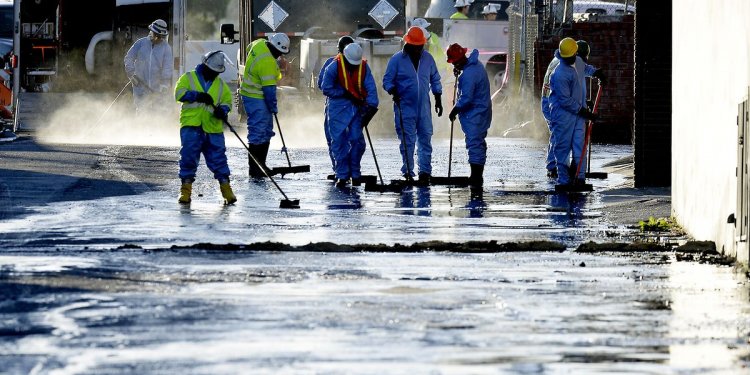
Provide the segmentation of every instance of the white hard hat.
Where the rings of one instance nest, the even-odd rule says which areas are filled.
[[[471,5],[474,1],[475,0],[456,0],[455,4],[454,5],[455,8],[458,8]]]
[[[167,24],[164,20],[158,19],[154,21],[147,27],[151,30],[151,31],[158,35],[163,36],[167,36],[168,34],[168,26]]]
[[[420,27],[424,35],[425,39],[429,39],[431,37],[431,33],[425,28],[424,27]]]
[[[417,26],[425,29],[431,25],[428,21],[423,18],[416,18],[411,21],[411,25],[409,26]]]
[[[362,60],[363,52],[362,48],[359,44],[355,43],[351,43],[344,48],[343,53],[344,56],[349,63],[353,65],[357,65],[361,64]]]
[[[282,33],[276,33],[269,35],[268,40],[274,47],[276,49],[284,54],[289,53],[290,43],[290,39],[286,34]]]
[[[224,52],[220,51],[212,51],[203,55],[202,59],[202,63],[215,72],[221,73],[225,71],[225,61],[228,59]]]
[[[498,13],[500,6],[499,4],[490,3],[486,5],[485,5],[481,13],[482,14],[489,14]]]

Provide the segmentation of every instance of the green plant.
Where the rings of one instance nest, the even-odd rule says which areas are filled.
[[[657,232],[665,231],[669,231],[672,227],[672,223],[670,219],[666,218],[659,218],[657,219],[653,217],[649,217],[648,221],[639,221],[639,224],[641,231],[659,231]]]

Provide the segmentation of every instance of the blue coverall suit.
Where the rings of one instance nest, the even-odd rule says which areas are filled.
[[[556,169],[553,147],[554,142],[553,137],[554,133],[551,127],[549,103],[549,80],[551,75],[555,68],[559,65],[560,61],[556,56],[549,64],[545,75],[541,101],[542,113],[550,128],[550,140],[548,148],[546,163],[547,171]],[[596,72],[597,68],[584,62],[582,58],[578,56],[574,65],[578,76],[582,92],[582,99],[584,103],[587,101],[587,94],[586,77],[591,77]],[[585,123],[585,119],[581,118],[581,120]]]
[[[365,72],[362,84],[366,93],[365,106],[359,105],[345,95],[346,90],[339,80],[339,62],[334,60],[327,67],[324,73],[321,86],[324,94],[328,99],[327,115],[328,121],[328,132],[331,138],[331,150],[335,159],[335,173],[337,179],[360,178],[361,174],[360,163],[366,148],[366,143],[363,135],[362,118],[368,106],[378,108],[377,88],[368,64],[365,65]]]
[[[568,160],[572,151],[572,156],[575,163],[579,161],[583,150],[584,122],[578,113],[585,105],[578,75],[574,67],[561,62],[551,75],[550,82],[551,93],[550,98],[550,122],[553,133],[554,151],[558,176],[557,184],[568,184],[572,181],[568,171]],[[585,171],[582,167],[579,174],[579,179],[585,178]],[[555,51],[556,58],[560,59],[559,51]]]
[[[383,80],[383,87],[386,92],[391,92],[394,88],[401,98],[400,108],[402,109],[403,125],[399,115],[399,106],[394,102],[395,126],[397,135],[401,142],[400,150],[404,164],[401,169],[402,174],[414,176],[414,147],[416,142],[418,146],[418,162],[419,172],[431,174],[431,156],[432,152],[431,139],[433,132],[430,95],[430,90],[435,95],[442,95],[440,76],[433,58],[427,51],[423,50],[416,71],[408,55],[402,50],[393,55],[389,60]],[[406,139],[402,139],[402,125],[405,135]],[[405,144],[407,151],[403,150]]]
[[[336,169],[335,159],[331,144],[332,144],[331,137],[329,132],[328,121],[328,110],[329,100],[326,96],[324,111],[324,132],[329,152],[329,156],[331,160],[333,171],[334,169],[334,173]],[[322,92],[322,83],[326,68],[333,62],[335,57],[329,57],[324,63],[319,73],[317,83],[318,87]]]
[[[455,107],[459,112],[458,116],[461,123],[461,127],[466,137],[466,147],[468,151],[469,163],[474,164],[484,165],[486,161],[486,153],[487,147],[485,139],[492,120],[492,110],[489,81],[485,70],[478,57],[480,53],[475,48],[468,57],[468,61],[458,79],[458,97]]]

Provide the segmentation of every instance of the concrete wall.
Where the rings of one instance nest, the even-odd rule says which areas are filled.
[[[734,225],[726,223],[726,218],[736,210],[736,193],[737,107],[747,96],[749,82],[750,59],[748,53],[750,42],[750,2],[746,0],[707,1],[703,0],[679,0],[673,4],[673,46],[672,183],[672,198],[673,214],[688,233],[697,239],[714,241],[718,248],[746,263],[749,257],[746,251],[736,254],[734,243]]]

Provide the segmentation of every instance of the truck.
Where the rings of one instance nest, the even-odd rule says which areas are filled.
[[[477,0],[470,4],[469,19],[448,19],[455,11],[453,0],[432,0],[425,14],[425,18],[434,25],[442,25],[441,39],[444,47],[454,43],[458,43],[465,47],[476,48],[479,52],[480,61],[485,65],[494,93],[503,88],[507,82],[508,77],[506,68],[509,48],[510,25],[507,11],[511,2],[507,0]],[[493,4],[498,7],[497,20],[483,20],[481,13],[484,7],[489,4]]]
[[[91,93],[108,93],[120,91],[128,82],[123,65],[123,58],[130,47],[137,39],[148,35],[148,25],[156,19],[162,19],[167,22],[174,56],[174,80],[185,71],[184,25],[185,21],[185,0],[16,0],[14,4],[13,75],[14,129],[33,130],[43,121],[48,113],[65,101],[65,95],[83,91]]]
[[[280,61],[283,79],[280,83],[280,99],[291,96],[303,96],[309,98],[319,94],[317,90],[318,75],[324,61],[337,53],[337,41],[341,36],[350,35],[363,47],[364,56],[368,61],[377,81],[383,75],[388,59],[401,48],[401,38],[405,32],[406,18],[406,0],[334,0],[322,1],[288,0],[239,0],[239,30],[232,24],[221,25],[221,43],[240,43],[237,59],[240,81],[244,68],[248,45],[255,40],[277,32],[286,33],[291,39],[291,52]],[[242,111],[241,104],[237,110]]]

